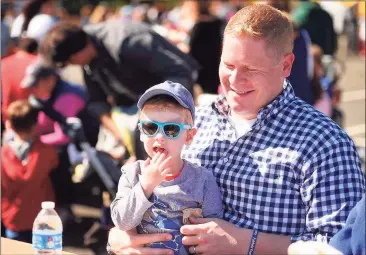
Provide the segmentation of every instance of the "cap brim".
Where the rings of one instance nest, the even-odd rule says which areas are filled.
[[[23,88],[28,88],[32,87],[36,84],[37,80],[33,75],[29,75],[29,76],[24,77],[22,81],[21,82],[20,87]]]
[[[142,110],[143,107],[146,102],[153,97],[159,95],[168,95],[172,97],[181,105],[185,108],[190,109],[182,100],[172,93],[166,90],[160,89],[156,89],[149,91],[142,95],[138,101],[137,105],[140,110]]]

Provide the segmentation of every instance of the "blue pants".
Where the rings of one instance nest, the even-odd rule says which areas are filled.
[[[180,233],[180,231],[174,231],[169,233],[173,236],[173,239],[169,241],[163,242],[154,243],[150,244],[150,247],[155,248],[159,248],[170,249],[174,251],[174,255],[177,255],[188,254],[188,252],[184,246],[182,244],[182,236]]]

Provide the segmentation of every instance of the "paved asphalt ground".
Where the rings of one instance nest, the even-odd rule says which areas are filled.
[[[344,37],[341,37],[339,43],[340,48],[338,56],[345,63],[346,71],[340,82],[340,86],[343,91],[341,102],[341,109],[344,113],[345,117],[345,129],[355,142],[357,146],[365,148],[365,59],[357,56],[349,57],[346,56],[346,41]],[[98,189],[94,188],[92,191],[83,189],[79,184],[78,202],[73,207],[73,211],[77,217],[75,222],[65,227],[64,236],[64,250],[78,254],[88,255],[93,254],[92,250],[85,247],[83,243],[83,236],[86,232],[98,218],[100,214],[98,207],[101,203],[98,193]],[[69,79],[75,82],[81,83],[82,79],[78,69],[70,68],[64,74]],[[99,239],[100,242],[104,244],[104,240]],[[90,192],[96,195],[90,196]]]

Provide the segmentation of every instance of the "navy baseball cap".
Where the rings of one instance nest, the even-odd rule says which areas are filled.
[[[195,107],[193,97],[191,93],[181,84],[170,81],[166,81],[163,83],[161,83],[154,86],[145,91],[138,101],[137,106],[141,110],[146,102],[153,97],[159,95],[168,95],[172,97],[183,107],[191,111],[193,121],[195,118]]]

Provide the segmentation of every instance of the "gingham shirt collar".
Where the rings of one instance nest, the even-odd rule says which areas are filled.
[[[284,82],[284,88],[280,94],[269,104],[260,109],[257,116],[257,120],[253,127],[257,127],[261,126],[262,121],[266,120],[272,116],[277,115],[278,112],[281,111],[282,107],[286,105],[295,98],[294,92],[291,86],[286,79]],[[230,107],[225,96],[224,95],[220,95],[213,104],[214,110],[218,111],[220,115],[224,116],[229,119],[230,111]]]

